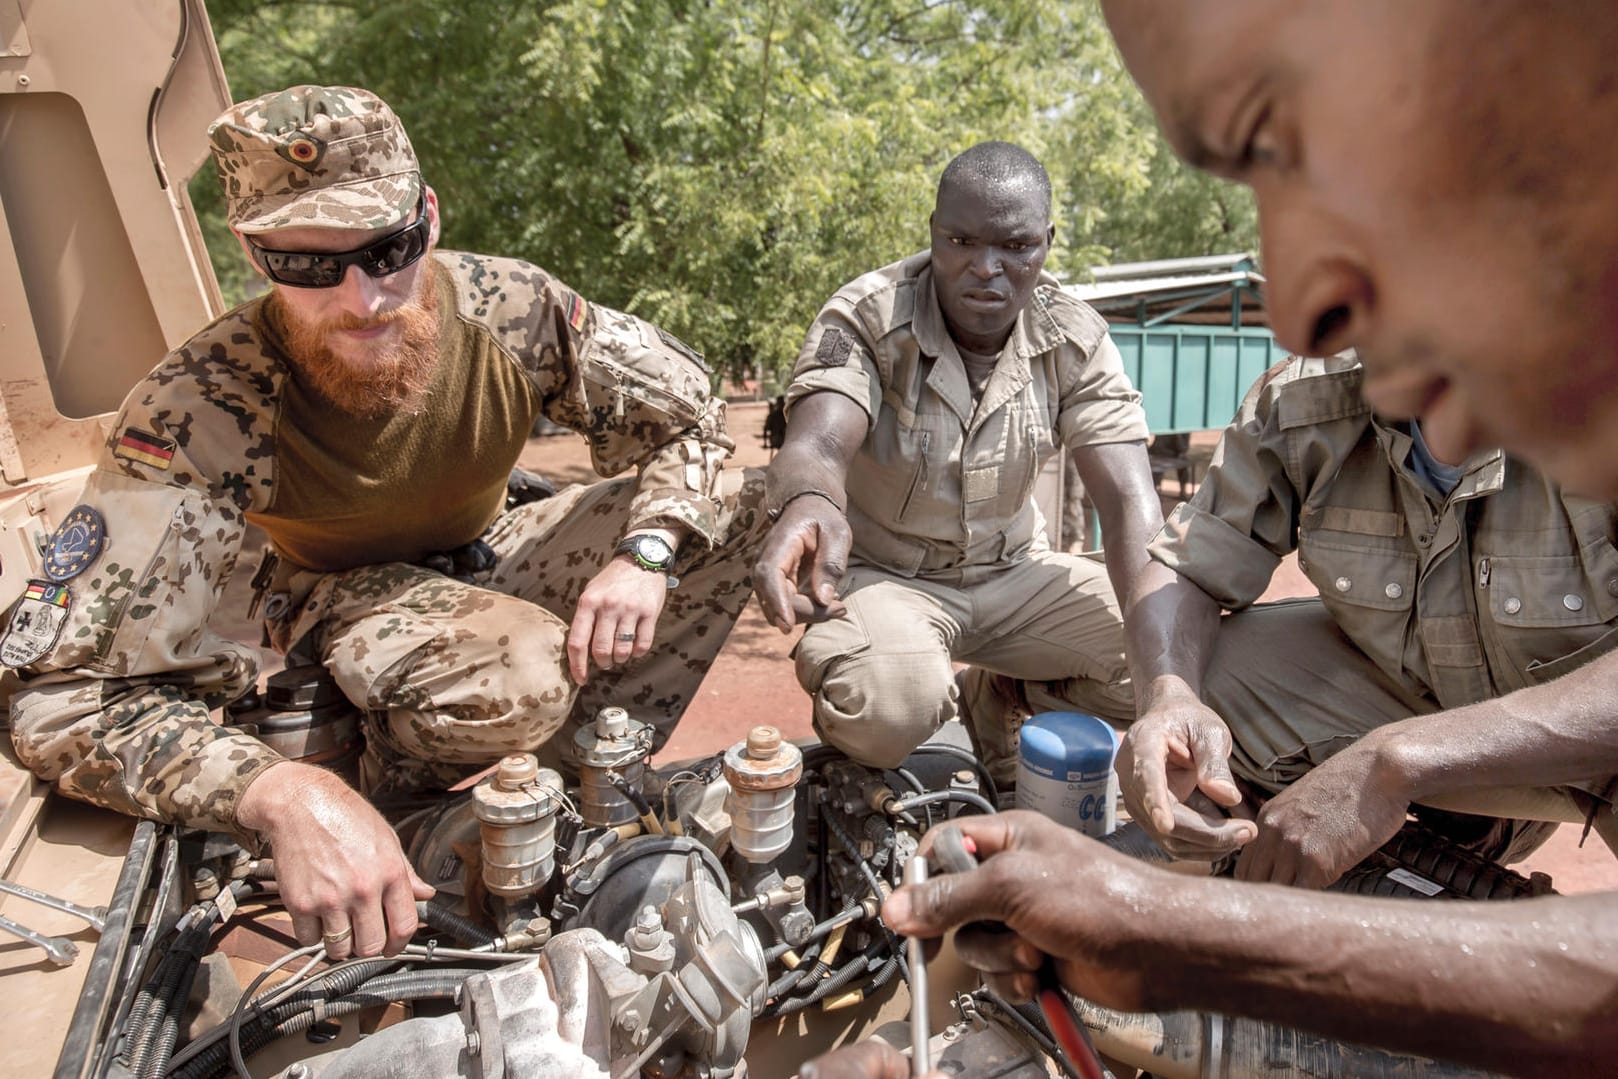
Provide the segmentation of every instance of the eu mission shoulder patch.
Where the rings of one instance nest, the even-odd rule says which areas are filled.
[[[0,665],[15,669],[30,665],[50,652],[60,636],[71,606],[71,593],[66,585],[30,579],[23,595],[16,604],[0,642]]]
[[[126,427],[114,448],[114,455],[139,462],[163,470],[169,469],[177,443],[131,426]]]
[[[65,582],[77,576],[92,564],[107,543],[104,517],[90,505],[82,504],[71,510],[48,539],[44,551],[44,574],[53,582]]]

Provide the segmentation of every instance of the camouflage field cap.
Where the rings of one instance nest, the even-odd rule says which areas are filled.
[[[243,234],[290,227],[376,229],[401,221],[416,207],[421,186],[419,165],[399,119],[387,104],[364,89],[302,85],[234,105],[209,126],[211,149],[225,191],[229,223]]]

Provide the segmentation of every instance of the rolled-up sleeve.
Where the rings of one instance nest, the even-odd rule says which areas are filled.
[[[211,721],[210,710],[252,685],[258,672],[255,651],[218,635],[208,625],[237,558],[244,523],[237,507],[196,489],[149,481],[105,466],[91,477],[81,502],[107,522],[107,546],[84,571],[61,587],[68,614],[55,647],[18,671],[21,684],[10,700],[11,736],[18,759],[69,796],[124,813],[234,834],[251,844],[235,823],[236,806],[247,785],[282,757],[254,737]]]
[[[1288,452],[1287,433],[1277,417],[1270,381],[1280,370],[1272,369],[1247,395],[1234,422],[1223,433],[1203,482],[1192,499],[1176,507],[1148,548],[1150,556],[1190,580],[1227,609],[1239,609],[1252,603],[1264,592],[1281,558],[1296,548],[1301,497],[1286,467]]]

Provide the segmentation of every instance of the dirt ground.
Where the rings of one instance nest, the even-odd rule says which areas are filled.
[[[768,723],[781,728],[791,738],[811,735],[809,702],[795,680],[789,654],[798,634],[784,636],[765,622],[755,601],[750,603],[662,757],[671,759],[713,752],[742,739],[753,724]],[[1559,891],[1572,892],[1618,889],[1618,862],[1594,836],[1581,851],[1578,845],[1579,828],[1565,825],[1542,850],[1517,869],[1525,873],[1535,870],[1550,873]],[[531,439],[522,463],[558,481],[587,481],[592,478],[585,444],[574,436],[562,435]],[[739,446],[731,464],[741,467],[763,467],[770,458],[761,437],[766,405],[761,403],[731,403],[728,425]],[[1263,599],[1311,595],[1316,591],[1296,566],[1295,558],[1288,558],[1279,569]],[[1200,476],[1216,440],[1215,433],[1193,436],[1191,455]],[[1172,480],[1164,482],[1164,491],[1178,492]],[[1165,495],[1165,512],[1177,499]]]

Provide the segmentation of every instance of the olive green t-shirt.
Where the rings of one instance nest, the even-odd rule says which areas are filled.
[[[518,364],[496,343],[485,327],[459,318],[449,273],[435,262],[433,269],[442,321],[439,338],[440,358],[419,413],[358,417],[336,409],[293,372],[287,381],[275,430],[275,499],[265,512],[247,515],[265,530],[280,554],[300,566],[326,572],[391,561],[413,562],[432,551],[453,548],[477,538],[503,509],[507,480],[541,406],[541,397]],[[285,339],[269,305],[262,305],[255,320],[268,341],[279,346]]]

